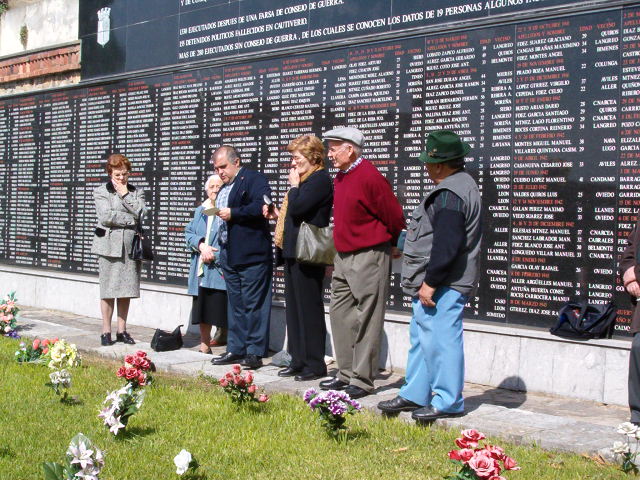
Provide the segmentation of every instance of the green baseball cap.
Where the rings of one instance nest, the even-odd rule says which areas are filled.
[[[421,153],[419,160],[424,163],[440,163],[460,158],[468,154],[471,148],[469,144],[463,142],[455,132],[447,130],[438,130],[430,133],[426,140],[426,150]]]

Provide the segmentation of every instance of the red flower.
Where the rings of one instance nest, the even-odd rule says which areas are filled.
[[[235,375],[233,379],[234,384],[241,387],[245,385],[245,379],[242,377],[238,375]]]
[[[139,385],[142,386],[146,385],[147,377],[146,379],[146,374],[142,372],[140,372],[137,380]]]
[[[229,383],[227,379],[223,377],[219,381],[220,386],[224,387],[223,388],[227,387]]]
[[[49,350],[48,347],[45,347],[42,352],[43,355],[46,355],[47,354]]]
[[[485,445],[485,450],[489,453],[491,457],[497,460],[503,460],[504,456],[505,456],[504,451],[501,447],[498,446],[488,445],[486,447]]]
[[[482,479],[486,479],[500,474],[500,467],[497,461],[490,456],[488,452],[484,450],[476,451],[471,459],[467,463],[470,468],[473,469],[477,476]]]
[[[456,438],[455,440],[455,444],[460,448],[463,449],[472,448],[475,446],[470,445],[466,439],[462,438]]]
[[[489,480],[507,480],[506,478],[500,475],[497,475],[490,477]]]
[[[507,470],[520,470],[521,466],[520,468],[515,460],[505,455],[504,455],[503,459],[504,467]]]
[[[448,453],[450,459],[460,461],[465,463],[469,461],[473,456],[475,452],[471,449],[462,449],[458,450],[453,450]]]
[[[261,394],[258,399],[259,402],[264,403],[268,401],[269,400],[269,396],[265,394]]]
[[[461,430],[462,439],[468,447],[473,448],[477,446],[479,441],[486,438],[484,434],[474,429]]]
[[[232,381],[234,377],[234,375],[230,372],[228,372],[226,373],[224,379],[225,377],[228,381]]]
[[[147,356],[146,352],[142,351],[137,351],[136,354],[137,357],[142,358],[147,358]]]
[[[256,392],[257,388],[257,386],[255,385],[249,385],[247,389],[248,393],[253,394]]]
[[[38,350],[38,349],[40,346],[40,340],[36,338],[33,342],[32,345],[33,350]]]
[[[245,380],[247,384],[251,384],[253,382],[254,376],[253,378],[253,374],[251,371],[247,371],[245,374],[244,379]]]
[[[139,376],[139,370],[135,368],[126,368],[125,371],[125,377],[127,380],[131,380]]]
[[[134,356],[132,355],[126,355],[124,358],[124,362],[129,364],[130,365],[134,365]]]
[[[52,339],[51,343],[53,344],[57,343],[59,339],[57,338],[59,337],[54,337],[54,339]]]
[[[232,372],[237,375],[241,373],[241,365],[239,364],[235,364],[233,365],[232,366]]]
[[[50,344],[50,340],[49,339],[45,339],[42,343],[43,348],[44,347],[49,345]]]
[[[120,377],[125,377],[127,370],[127,368],[123,366],[122,366],[118,369],[117,374],[117,376]]]

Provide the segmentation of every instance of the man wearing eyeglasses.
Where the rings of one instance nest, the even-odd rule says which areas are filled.
[[[353,398],[360,398],[372,393],[379,364],[379,354],[390,275],[392,249],[395,256],[399,256],[396,245],[399,234],[405,227],[404,215],[388,181],[370,162],[361,156],[365,138],[361,131],[351,127],[341,127],[326,132],[322,137],[328,141],[328,157],[339,171],[334,179],[334,241],[337,252],[335,259],[331,290],[330,316],[335,355],[339,370],[336,377],[319,383],[322,389],[344,390]]]

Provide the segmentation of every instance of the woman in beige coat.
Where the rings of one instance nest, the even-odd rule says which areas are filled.
[[[131,298],[138,298],[141,269],[141,262],[129,258],[133,238],[137,223],[144,214],[145,207],[143,190],[128,183],[131,165],[128,159],[120,154],[112,154],[107,159],[106,170],[110,178],[108,182],[94,190],[93,195],[97,213],[98,221],[94,234],[91,252],[98,255],[101,307],[103,326],[101,340],[103,346],[112,345],[111,332],[111,320],[117,298],[117,326],[116,341],[132,344],[136,343],[126,331],[126,323]]]

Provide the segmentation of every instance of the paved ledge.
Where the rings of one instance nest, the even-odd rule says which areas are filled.
[[[612,442],[622,440],[622,436],[615,431],[618,424],[628,420],[628,410],[624,407],[530,392],[520,392],[467,383],[464,390],[466,413],[462,417],[437,420],[438,425],[455,429],[475,428],[492,437],[498,437],[521,444],[535,444],[546,449],[601,456],[610,460]],[[219,378],[229,370],[229,366],[213,366],[210,362],[211,356],[196,351],[200,340],[190,333],[184,337],[185,345],[180,351],[157,353],[151,350],[149,343],[155,330],[149,328],[131,325],[128,330],[137,341],[137,345],[116,344],[110,347],[100,347],[101,320],[65,312],[22,306],[19,334],[25,337],[47,337],[58,336],[76,344],[80,350],[112,358],[120,358],[139,349],[148,351],[159,370],[194,376],[202,373]],[[256,382],[270,392],[284,392],[299,396],[308,388],[317,386],[317,382],[297,382],[289,378],[285,379],[277,376],[278,367],[271,365],[268,357],[264,366],[255,373]],[[402,384],[402,378],[389,372],[381,371],[376,381],[377,393],[359,400],[366,407],[377,412],[376,406],[379,401],[394,398]],[[409,413],[400,413],[399,419],[413,423]],[[223,353],[224,347],[214,348],[214,354]]]

